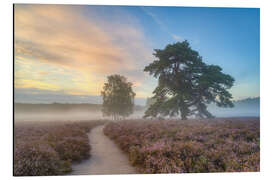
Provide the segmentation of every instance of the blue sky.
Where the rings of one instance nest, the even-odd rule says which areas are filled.
[[[134,89],[137,95],[139,104],[143,103],[143,99],[150,96],[156,85],[156,80],[147,74],[142,72],[143,68],[154,60],[153,49],[163,49],[167,44],[179,41],[188,40],[192,48],[198,51],[203,58],[204,62],[221,66],[224,73],[229,74],[235,78],[235,85],[230,91],[235,99],[240,99],[259,96],[260,75],[260,49],[259,45],[260,33],[259,25],[260,13],[258,8],[210,8],[176,7],[118,6],[90,6],[38,5],[27,6],[21,5],[15,5],[15,101],[22,102],[31,102],[31,97],[43,97],[41,101],[46,102],[46,97],[53,96],[57,103],[57,95],[73,97],[98,96],[107,75],[116,73],[125,75],[134,85]]]
[[[140,18],[146,33],[153,44],[154,48],[164,48],[169,43],[175,42],[179,40],[188,40],[193,48],[199,52],[205,62],[209,64],[215,64],[221,66],[225,73],[231,74],[236,79],[235,86],[231,91],[233,92],[235,99],[244,98],[250,96],[259,96],[260,55],[259,44],[260,35],[259,22],[259,9],[243,8],[208,8],[180,7],[141,7],[133,11]]]

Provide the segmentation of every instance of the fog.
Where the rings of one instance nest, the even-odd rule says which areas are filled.
[[[258,107],[243,107],[225,108],[213,107],[209,107],[208,109],[214,116],[219,117],[259,117],[260,115],[260,108]]]
[[[33,113],[25,112],[26,113],[20,112],[16,112],[14,113],[14,117],[15,121],[49,121],[53,120],[58,121],[62,121],[81,120],[90,120],[103,119],[102,114],[99,112],[86,112],[80,111],[82,112],[75,111],[77,112],[69,111],[64,113],[62,112],[41,112],[37,113],[31,112]]]
[[[100,105],[76,104],[49,104],[45,105],[37,104],[16,104],[14,110],[14,118],[16,122],[19,121],[72,121],[87,120],[110,119],[109,117],[104,117],[102,114]],[[208,110],[216,117],[246,117],[250,116],[255,117],[260,117],[260,111],[259,104],[243,105],[236,104],[234,108],[219,108],[213,105],[208,106]],[[126,119],[138,119],[142,118],[144,114],[145,108],[141,107],[135,109],[134,113]]]
[[[15,122],[22,121],[72,121],[89,120],[110,119],[110,117],[104,117],[102,114],[100,105],[77,104],[15,104],[14,113],[14,118]],[[132,115],[127,118],[130,119],[138,119],[142,117],[144,113],[144,109],[136,109]]]
[[[14,120],[17,121],[54,121],[52,120],[59,121],[70,121],[89,120],[109,119],[112,119],[109,117],[104,117],[101,112],[94,112],[80,111],[82,112],[76,111],[68,111],[64,113],[60,112],[48,112],[32,113],[24,112],[26,113],[20,112],[15,112],[14,115]],[[142,118],[142,117],[144,113],[143,111],[136,111],[130,116],[126,119],[137,119]]]

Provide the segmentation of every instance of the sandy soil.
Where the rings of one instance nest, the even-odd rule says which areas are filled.
[[[101,174],[135,174],[136,172],[134,168],[129,164],[128,158],[116,145],[116,144],[103,134],[103,130],[104,126],[99,126],[91,130],[92,131],[88,134],[90,141],[90,143],[92,148],[91,153],[91,158],[80,163],[72,166],[73,170],[71,174],[74,175],[78,175]]]

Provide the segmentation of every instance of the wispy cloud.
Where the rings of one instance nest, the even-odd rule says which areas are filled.
[[[183,39],[178,35],[174,34],[170,31],[165,23],[154,13],[153,13],[149,7],[141,7],[142,10],[149,16],[159,25],[161,29],[170,35],[171,37],[172,38],[177,41],[179,41]]]
[[[148,45],[142,29],[136,21],[136,18],[117,9],[117,18],[112,13],[110,21],[103,19],[97,12],[89,10],[84,6],[46,5],[15,5],[15,88],[29,88],[50,89],[59,90],[69,94],[85,94],[98,95],[101,89],[107,75],[118,73],[122,73],[138,86],[143,83],[145,75],[142,73],[143,67],[151,61],[152,51]]]
[[[179,36],[174,34],[171,34],[171,35],[174,39],[178,41],[182,40],[183,39]]]

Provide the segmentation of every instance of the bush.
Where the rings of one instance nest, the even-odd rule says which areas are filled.
[[[83,121],[79,122],[69,122],[49,123],[45,122],[35,123],[31,122],[15,124],[14,149],[15,149],[14,156],[14,176],[35,176],[56,175],[60,175],[68,173],[72,171],[71,167],[71,163],[77,161],[77,162],[90,157],[90,151],[91,149],[87,133],[93,128],[106,122],[107,121]]]
[[[132,165],[138,168],[139,172],[144,173],[180,173],[185,172],[189,173],[204,172],[230,172],[253,171],[259,171],[260,161],[259,150],[260,152],[259,137],[259,119],[248,120],[234,119],[218,119],[216,120],[197,120],[181,121],[167,120],[163,121],[153,120],[149,120],[145,121],[141,120],[134,121],[130,120],[108,123],[104,129],[104,134],[116,142],[123,151],[129,154],[129,159]]]
[[[68,138],[70,139],[65,139],[54,144],[53,147],[56,151],[57,152],[59,153],[60,159],[67,160],[72,161],[70,162],[79,161],[86,159],[90,157],[90,145],[82,138]],[[86,139],[87,141],[89,140],[87,139]]]
[[[14,165],[14,175],[17,176],[29,176],[50,175],[58,175],[71,171],[69,164],[65,163],[65,162],[60,160],[60,159],[57,152],[50,146],[45,142],[32,142],[31,144],[29,143],[19,145],[20,147],[21,148],[16,148],[15,151],[14,159],[16,163]]]

